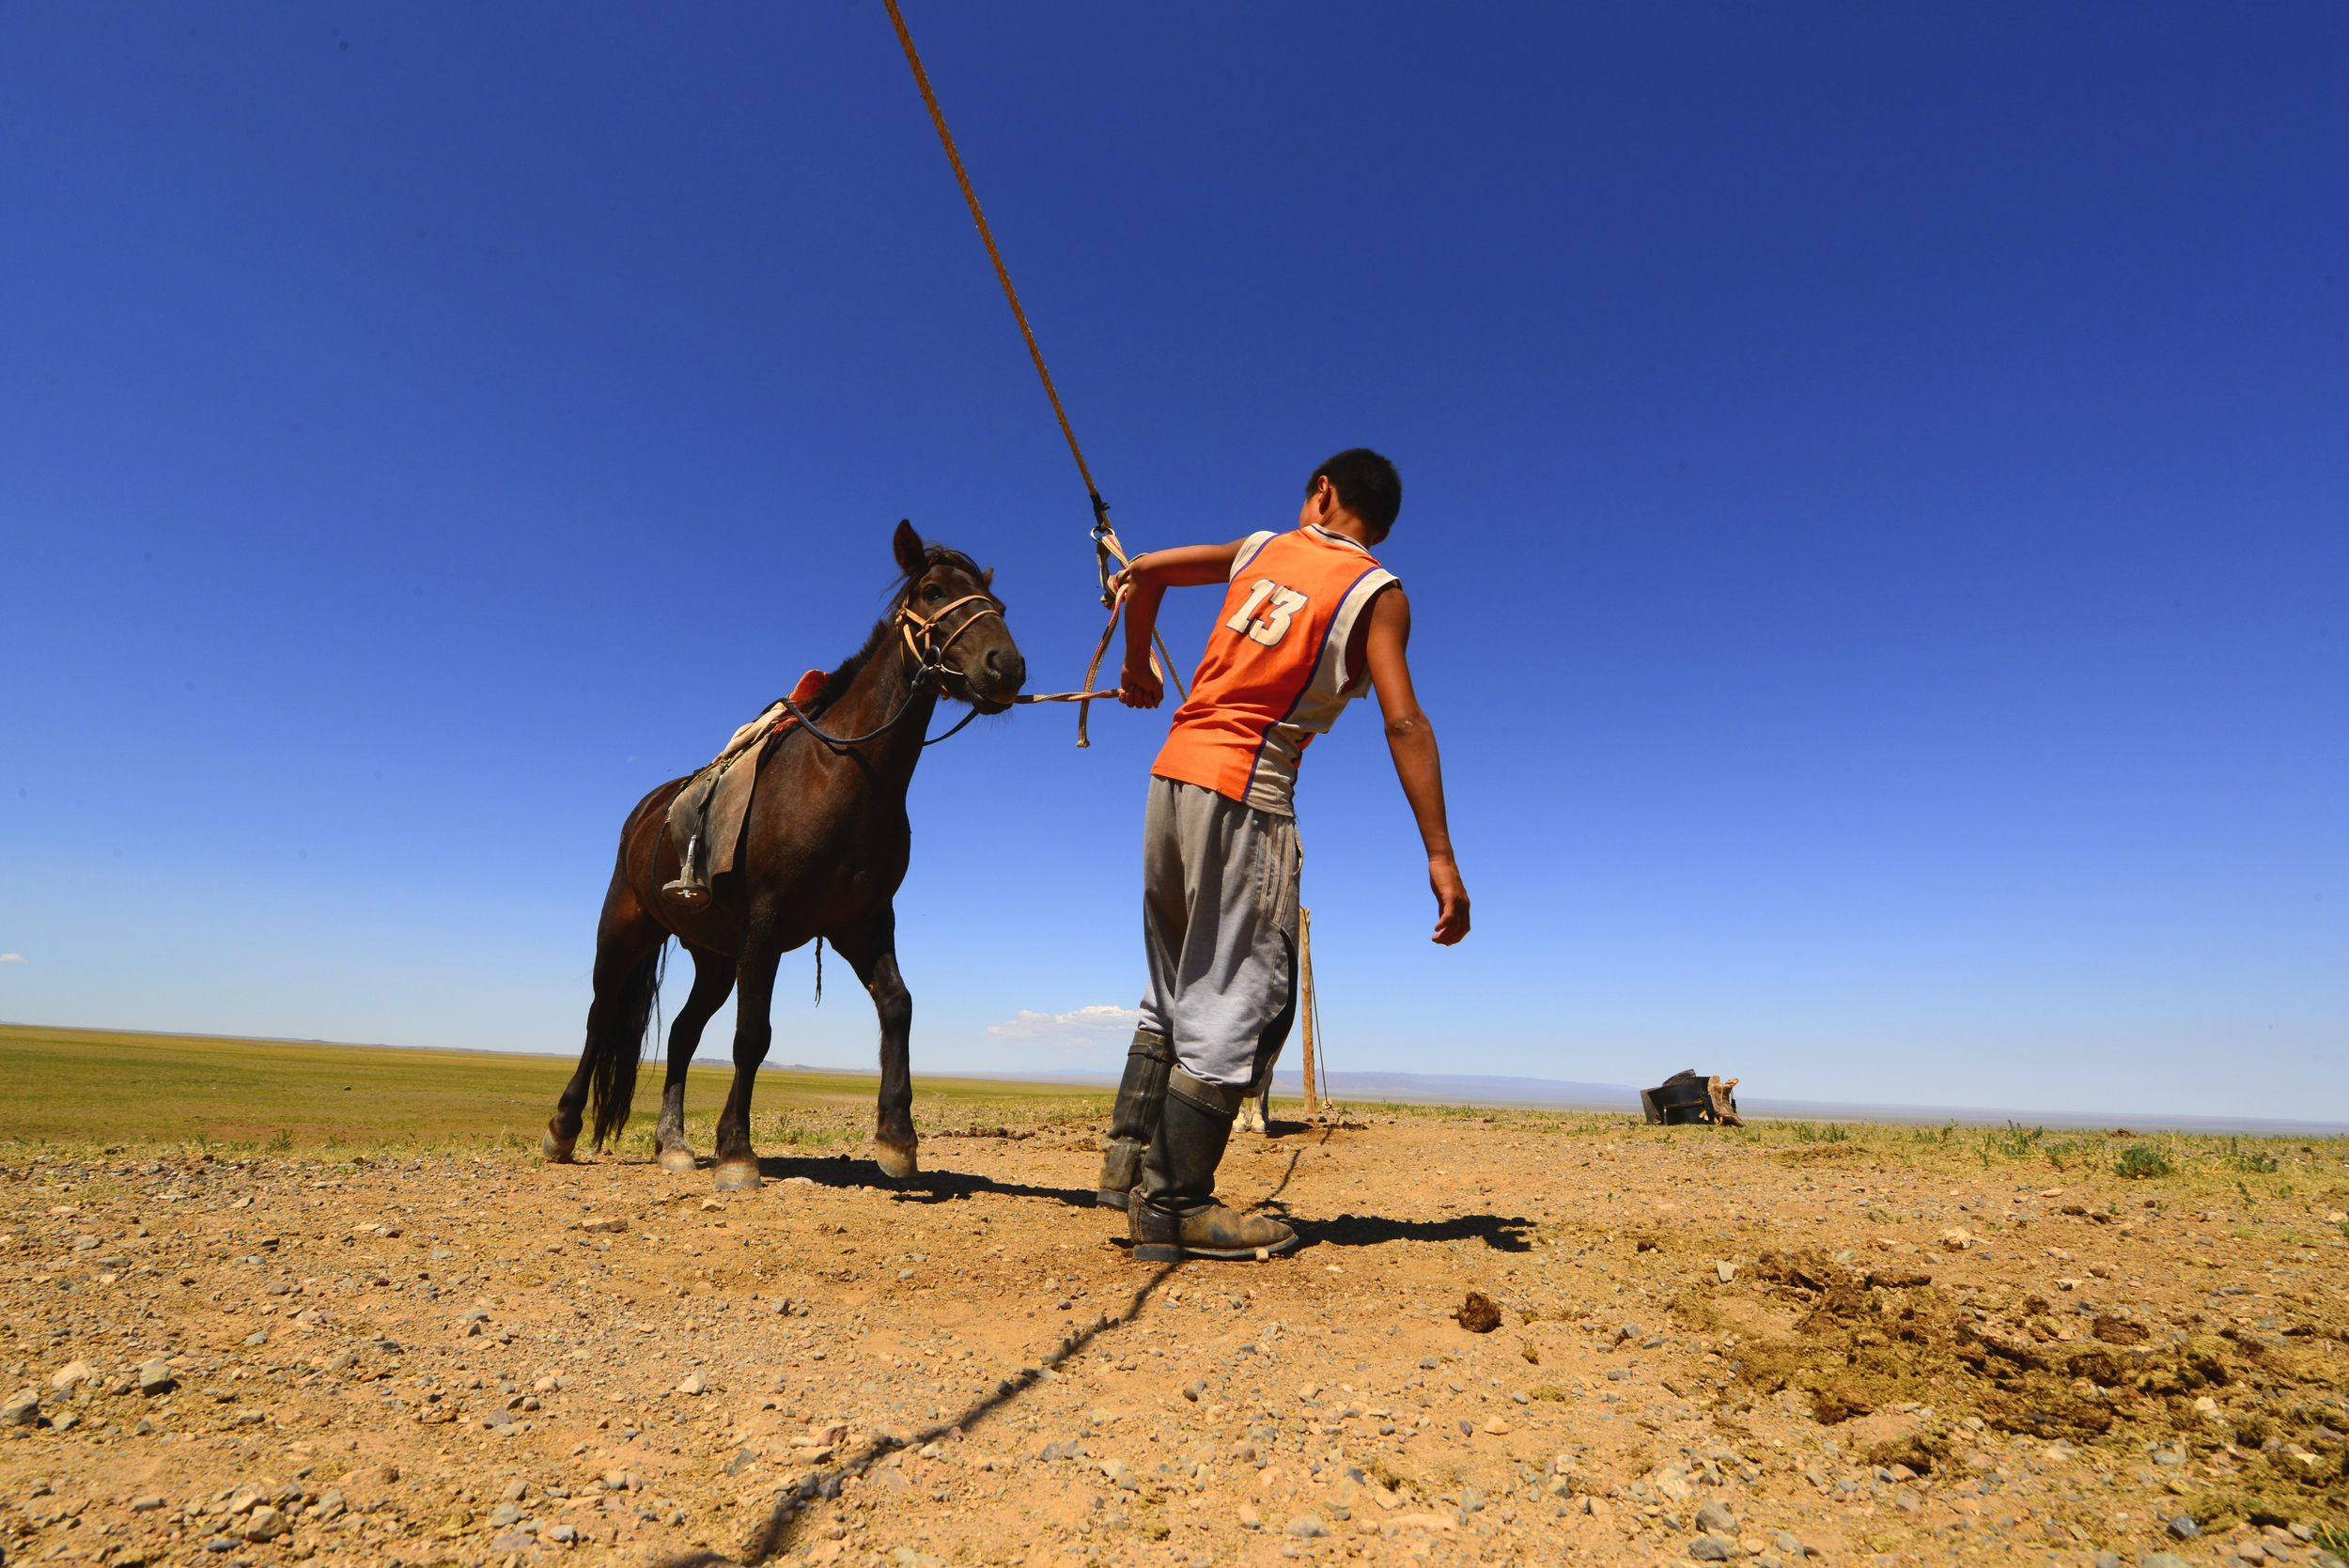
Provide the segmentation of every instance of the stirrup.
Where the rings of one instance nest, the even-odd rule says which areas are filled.
[[[699,907],[708,901],[711,893],[708,884],[696,876],[696,865],[701,841],[697,832],[690,838],[677,878],[662,885],[660,891],[663,899],[679,906],[689,908]]]

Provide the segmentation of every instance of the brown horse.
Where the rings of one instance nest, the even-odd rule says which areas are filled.
[[[590,1101],[599,1151],[627,1123],[665,940],[674,934],[694,960],[694,984],[669,1033],[666,1085],[655,1137],[661,1167],[681,1172],[696,1168],[681,1119],[685,1077],[705,1025],[731,991],[739,991],[733,1084],[716,1127],[715,1184],[721,1190],[757,1188],[761,1179],[749,1125],[754,1074],[770,1049],[771,988],[781,955],[820,937],[832,942],[873,997],[879,1018],[881,1076],[876,1126],[877,1159],[886,1174],[907,1177],[918,1170],[907,1053],[912,1003],[895,959],[894,897],[908,869],[910,839],[906,800],[938,696],[946,693],[986,713],[1004,712],[1024,680],[1025,667],[985,572],[960,552],[924,543],[910,523],[900,523],[893,542],[903,585],[861,650],[830,675],[801,723],[771,743],[752,800],[736,871],[717,879],[707,902],[686,908],[663,902],[659,889],[677,873],[677,854],[665,829],[668,802],[691,779],[673,780],[650,792],[628,815],[599,923],[585,1047],[541,1144],[550,1162],[569,1162]]]

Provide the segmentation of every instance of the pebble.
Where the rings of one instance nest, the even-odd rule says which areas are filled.
[[[1310,1515],[1301,1515],[1289,1520],[1284,1528],[1287,1534],[1303,1539],[1318,1538],[1328,1536],[1330,1532],[1321,1520]]]
[[[1710,1534],[1697,1536],[1689,1545],[1688,1554],[1691,1559],[1709,1561],[1725,1561],[1732,1556],[1730,1545]]]
[[[1710,1499],[1699,1508],[1695,1516],[1695,1523],[1700,1529],[1713,1535],[1734,1537],[1737,1530],[1737,1520],[1732,1512],[1719,1499]]]
[[[32,1425],[38,1419],[39,1407],[39,1396],[36,1389],[26,1389],[8,1398],[4,1404],[0,1404],[0,1426]]]
[[[70,1391],[83,1382],[93,1379],[97,1373],[85,1361],[77,1359],[68,1363],[51,1375],[50,1384],[53,1389],[61,1392]]]
[[[708,1386],[702,1374],[697,1371],[690,1374],[677,1385],[677,1391],[691,1396],[697,1396],[705,1392]]]

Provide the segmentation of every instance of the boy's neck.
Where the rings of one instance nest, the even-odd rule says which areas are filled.
[[[1379,541],[1373,538],[1369,526],[1357,515],[1347,509],[1334,508],[1309,520],[1309,524],[1346,537],[1368,550]]]

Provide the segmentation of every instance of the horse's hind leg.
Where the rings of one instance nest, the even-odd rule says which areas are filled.
[[[635,1079],[646,1020],[658,989],[659,955],[667,934],[642,911],[622,877],[616,876],[599,922],[585,1043],[577,1069],[560,1095],[542,1140],[542,1155],[550,1163],[570,1163],[592,1095],[597,1109],[598,1144],[625,1121]]]
[[[733,1083],[716,1126],[714,1186],[719,1190],[751,1190],[761,1186],[761,1173],[750,1135],[750,1113],[757,1071],[771,1044],[770,1006],[773,983],[781,954],[761,941],[755,924],[739,963]]]
[[[688,1072],[708,1020],[722,1006],[736,982],[734,962],[702,948],[688,947],[695,966],[693,986],[670,1032],[662,1104],[656,1129],[657,1160],[663,1171],[691,1173],[698,1165],[687,1139],[683,1123],[683,1104]]]
[[[879,1026],[880,1085],[877,1108],[875,1157],[884,1174],[902,1179],[918,1173],[918,1139],[911,1117],[909,1047],[912,1002],[898,969],[894,947],[894,908],[885,908],[863,931],[834,939],[834,946],[847,957],[875,1001]]]

